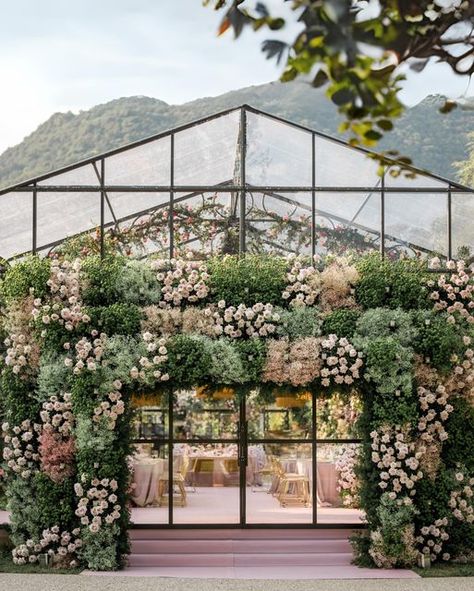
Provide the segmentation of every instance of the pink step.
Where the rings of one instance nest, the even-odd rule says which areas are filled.
[[[193,539],[200,540],[209,539],[213,540],[224,539],[264,539],[268,540],[273,539],[279,540],[298,539],[321,539],[325,540],[332,539],[347,539],[357,531],[352,529],[318,529],[320,528],[285,529],[196,529],[134,528],[129,530],[130,540],[160,540],[183,539]]]
[[[229,553],[209,554],[134,554],[129,557],[129,567],[181,566],[189,567],[198,566],[203,567],[214,566],[218,567],[231,566],[326,566],[351,565],[352,553],[314,553],[292,554],[233,554]]]
[[[132,545],[132,554],[167,554],[222,553],[234,553],[243,554],[252,553],[256,554],[267,553],[283,554],[288,553],[351,553],[351,545],[347,539],[325,540],[318,539],[288,540],[281,539],[277,540],[204,540],[185,539],[181,540],[133,540]]]

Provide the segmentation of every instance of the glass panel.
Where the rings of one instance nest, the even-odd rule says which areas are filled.
[[[182,441],[193,439],[232,439],[238,436],[237,429],[239,414],[239,410],[235,400],[234,391],[224,388],[214,393],[212,397],[206,395],[205,397],[194,391],[179,391],[176,395],[174,409],[174,438]]]
[[[239,250],[239,201],[237,193],[215,193],[205,192],[198,194],[175,194],[174,217],[174,242],[176,255],[190,250],[198,254],[205,253],[209,255],[220,254],[237,254]]]
[[[321,254],[343,254],[349,250],[354,250],[360,253],[370,250],[379,249],[380,239],[380,226],[381,198],[379,192],[363,193],[340,193],[316,192],[316,251]]]
[[[451,202],[452,228],[452,250],[454,258],[468,258],[474,254],[474,226],[472,222],[474,218],[474,194],[452,193]]]
[[[311,193],[277,193],[269,191],[265,193],[251,192],[246,193],[246,241],[247,251],[258,253],[266,252],[285,255],[291,252],[302,254],[311,254],[311,219],[312,197]]]
[[[411,193],[386,193],[385,198],[385,250],[389,256],[396,257],[402,254],[412,256],[430,256],[435,253],[447,256],[447,195],[439,194]]]
[[[240,476],[237,449],[237,444],[206,444],[191,446],[184,444],[176,444],[173,449],[174,459],[174,500],[173,511],[174,523],[185,524],[229,524],[238,523],[240,519]]]
[[[307,439],[311,438],[312,414],[312,408],[311,393],[303,391],[297,394],[287,393],[282,390],[275,397],[274,402],[265,402],[258,399],[255,393],[250,395],[247,402],[248,435],[250,440],[271,439]]]
[[[100,225],[100,194],[87,192],[55,193],[41,193],[37,193],[37,220],[38,228],[37,235],[38,249],[51,244],[93,229]]]
[[[270,444],[250,445],[248,449],[247,480],[247,492],[246,496],[247,508],[247,523],[270,523],[291,524],[312,523],[312,444],[299,444],[287,442]]]
[[[317,444],[317,523],[322,524],[354,524],[363,522],[363,513],[359,508],[358,486],[355,469],[360,446],[356,444],[339,443]]]
[[[402,172],[397,176],[390,175],[390,168],[385,175],[385,187],[416,188],[448,188],[448,184],[433,177],[420,173],[416,173],[413,175],[407,176],[407,172]]]
[[[167,402],[159,400],[156,406],[140,406],[135,409],[134,417],[132,425],[132,438],[137,442],[143,443],[143,448],[146,449],[150,446],[150,454],[160,450],[162,443],[158,442],[168,436],[168,409]],[[137,400],[141,400],[139,394]]]
[[[380,186],[381,180],[377,173],[378,164],[365,153],[340,143],[315,135],[315,160],[316,164],[315,181],[316,186],[325,187],[369,187]]]
[[[158,139],[123,151],[105,159],[105,185],[143,185],[168,186],[171,182],[170,172],[171,168],[171,145],[170,136]]]
[[[38,182],[38,185],[84,185],[99,185],[99,178],[92,164],[87,164],[62,173],[59,173],[45,180]]]
[[[136,524],[167,524],[169,520],[168,499],[168,468],[169,448],[167,443],[158,446],[151,443],[140,443],[134,445],[134,452],[130,462],[132,487],[131,496],[131,523]]]
[[[293,186],[303,187],[312,185],[312,134],[289,125],[258,114],[247,112],[247,147],[246,170],[246,182],[255,185]]]
[[[175,134],[174,153],[174,185],[185,185],[210,186],[222,183],[237,182],[237,160],[239,152],[238,142],[240,111],[236,110],[226,115],[186,129]]]
[[[31,251],[32,247],[32,212],[33,202],[31,193],[10,192],[0,196],[0,206],[1,210],[0,223],[0,257],[7,259],[11,256]]]
[[[343,393],[335,392],[327,397],[322,397],[318,395],[316,405],[316,431],[318,439],[352,439],[358,437],[357,424],[356,424],[362,409],[362,405],[359,394],[355,391],[350,393]]]

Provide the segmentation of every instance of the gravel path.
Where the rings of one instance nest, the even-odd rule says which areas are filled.
[[[474,591],[474,578],[443,578],[404,580],[381,580],[281,581],[205,579],[184,579],[153,577],[125,577],[117,576],[97,577],[74,575],[42,575],[0,574],[0,591],[181,591],[185,590],[200,591],[391,591]]]

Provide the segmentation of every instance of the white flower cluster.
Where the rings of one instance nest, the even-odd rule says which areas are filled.
[[[416,451],[415,445],[398,426],[384,426],[377,430],[372,431],[370,435],[372,440],[372,461],[379,470],[379,486],[383,491],[388,492],[391,499],[395,500],[397,496],[407,494],[412,497],[416,494],[415,483],[423,477],[423,473],[419,468],[422,452]]]
[[[321,290],[320,272],[313,266],[305,266],[299,258],[291,259],[292,265],[290,270],[286,275],[286,287],[282,294],[283,299],[287,301],[290,307],[301,307],[314,305]],[[315,261],[319,258],[315,255]]]
[[[463,18],[462,10],[468,9],[470,3],[466,0],[433,0],[433,2],[429,3],[424,11],[424,14],[432,23],[447,14],[454,13],[453,18],[459,19]]]
[[[443,423],[447,421],[449,415],[454,409],[452,405],[448,404],[448,396],[446,389],[443,385],[439,385],[435,393],[423,387],[418,387],[418,395],[421,409],[423,413],[420,418],[418,424],[418,429],[420,433],[420,439],[429,444],[438,441],[442,442],[448,439],[448,434],[445,429]]]
[[[272,304],[257,303],[250,308],[241,303],[238,307],[233,306],[227,307],[224,300],[218,301],[218,307],[213,314],[216,336],[224,335],[231,338],[250,337],[266,337],[275,333],[276,326],[280,321],[280,315],[275,311]]]
[[[133,379],[137,379],[143,382],[155,382],[159,380],[164,382],[169,380],[169,374],[163,372],[163,364],[168,360],[167,339],[163,338],[156,339],[154,335],[149,332],[142,333],[142,338],[146,345],[148,356],[142,356],[139,361],[139,368],[135,366],[131,369],[130,374]]]
[[[463,344],[468,347],[464,352],[464,359],[460,360],[456,355],[455,359],[456,365],[453,371],[458,391],[465,388],[470,389],[474,394],[474,350],[470,347],[472,340],[470,336],[463,336]]]
[[[73,373],[77,375],[81,373],[82,370],[95,371],[101,366],[104,354],[104,347],[107,337],[105,333],[99,334],[95,329],[91,333],[92,337],[95,337],[93,341],[90,340],[86,337],[81,338],[75,345],[75,359],[69,356],[65,358],[65,365],[68,367],[73,367]],[[70,350],[70,345],[66,343],[65,348]]]
[[[443,549],[443,544],[449,539],[449,535],[445,529],[448,525],[448,519],[446,518],[436,520],[432,525],[421,527],[420,532],[416,539],[416,540],[420,547],[422,555],[423,554],[430,557],[431,561],[438,559]],[[442,559],[448,561],[451,556],[447,553],[443,553]]]
[[[34,423],[27,418],[19,425],[11,427],[8,422],[2,424],[3,439],[4,441],[3,458],[6,462],[7,467],[13,472],[25,480],[30,478],[31,475],[38,470],[39,455],[37,451],[37,446],[38,438],[42,430],[41,425]]]
[[[203,300],[209,295],[209,288],[207,283],[209,276],[206,264],[199,261],[192,261],[177,259],[159,259],[151,262],[153,269],[158,271],[157,278],[161,285],[161,299],[159,306],[165,308],[178,307],[186,303],[195,303]]]
[[[76,558],[76,553],[78,549],[82,547],[82,541],[80,537],[80,528],[73,529],[71,533],[64,531],[61,532],[59,526],[53,526],[53,527],[43,530],[41,539],[37,543],[33,539],[29,539],[24,543],[13,549],[12,554],[14,564],[22,565],[28,563],[34,563],[38,562],[40,554],[48,554],[53,562],[73,568],[79,564]]]
[[[105,419],[108,428],[112,430],[115,428],[118,417],[124,413],[125,407],[120,390],[122,389],[122,384],[120,380],[114,380],[113,385],[114,390],[107,394],[107,399],[102,401],[94,410],[92,418],[93,421],[98,423]]]
[[[47,282],[51,296],[51,301],[44,303],[40,297],[34,300],[32,314],[35,320],[39,321],[45,326],[52,324],[58,324],[63,326],[66,330],[71,331],[80,323],[89,323],[91,318],[87,315],[80,296],[80,271],[81,265],[79,259],[73,262],[53,260],[51,263],[51,270],[50,277]]]
[[[429,287],[438,287],[430,295],[431,299],[435,302],[433,309],[436,311],[444,311],[448,313],[448,322],[453,324],[456,323],[456,314],[473,324],[474,322],[474,281],[470,275],[466,270],[464,261],[448,261],[447,267],[454,272],[448,277],[444,274],[439,277],[436,285],[434,281],[428,282]],[[438,266],[439,259],[435,259],[434,269]]]
[[[29,356],[33,349],[26,336],[21,333],[14,333],[16,334],[11,334],[3,341],[7,348],[6,354],[4,359],[7,366],[11,366],[13,373],[17,374],[27,372],[29,365]]]
[[[117,480],[105,478],[101,480],[95,478],[91,480],[86,488],[83,487],[88,481],[84,474],[81,479],[82,483],[76,482],[74,486],[75,493],[79,500],[75,512],[76,516],[80,518],[80,521],[83,526],[87,526],[92,533],[97,533],[103,525],[110,525],[120,518],[121,507],[117,502],[117,497],[116,493],[118,486]]]
[[[474,477],[469,478],[465,476],[463,472],[458,471],[455,475],[456,481],[459,482],[459,489],[452,491],[448,502],[449,506],[452,510],[453,515],[457,520],[473,524],[474,522]]]
[[[338,479],[337,490],[341,495],[344,507],[354,507],[358,505],[358,497],[359,483],[355,471],[355,467],[358,462],[361,447],[357,444],[347,444],[339,447],[335,460],[335,467],[338,474]]]
[[[54,395],[49,398],[49,400],[43,403],[40,415],[43,424],[43,428],[51,428],[53,429],[64,437],[70,437],[74,423],[74,419],[72,411],[72,398],[70,393],[66,393],[59,396]]]
[[[322,379],[321,384],[326,387],[335,384],[343,385],[341,384],[352,385],[354,381],[360,377],[360,369],[363,364],[362,357],[362,353],[357,351],[347,338],[338,338],[336,334],[331,334],[321,341],[321,357],[323,361],[323,367],[320,373]]]

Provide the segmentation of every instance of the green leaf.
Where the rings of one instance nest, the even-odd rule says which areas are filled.
[[[312,86],[316,88],[319,88],[323,86],[327,83],[329,79],[327,74],[324,70],[320,69],[317,73],[312,82]]]

